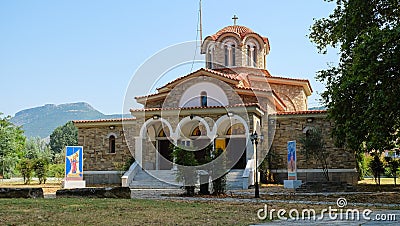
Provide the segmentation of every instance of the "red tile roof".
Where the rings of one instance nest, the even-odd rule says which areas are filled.
[[[118,118],[116,119],[106,119],[90,120],[75,120],[73,121],[74,125],[76,123],[89,123],[106,122],[115,122],[130,121],[137,120],[134,118]]]
[[[232,26],[227,26],[219,30],[218,32],[211,36],[214,40],[218,39],[220,36],[226,33],[234,33],[236,34],[243,39],[247,34],[254,33],[250,28],[243,26],[238,25],[234,25]]]
[[[309,81],[308,79],[304,79],[290,78],[286,77],[274,76],[269,77],[273,79],[274,78],[280,79],[291,80],[305,82],[309,82]]]
[[[272,76],[268,78],[273,79],[280,79],[294,81],[305,82],[307,83],[309,87],[311,92],[313,92],[313,90],[309,81],[310,80],[304,79],[288,78],[286,77]]]
[[[224,34],[229,33],[233,33],[237,35],[242,39],[244,39],[247,35],[252,34],[254,34],[260,37],[264,42],[269,44],[268,38],[262,36],[257,33],[254,32],[254,31],[247,27],[239,25],[232,25],[223,28],[213,35],[209,36],[214,41]]]
[[[137,112],[154,111],[162,111],[181,110],[185,110],[204,109],[210,109],[225,108],[244,107],[251,107],[253,106],[258,107],[261,109],[260,105],[257,103],[248,103],[244,104],[238,104],[226,106],[211,106],[203,107],[199,106],[191,107],[186,107],[168,108],[156,108],[138,109],[130,109],[130,112]]]
[[[306,111],[299,111],[283,112],[278,112],[277,115],[299,115],[316,114],[324,114],[328,112],[325,110],[308,110]]]
[[[233,68],[220,68],[214,69],[212,70],[227,74],[238,74],[242,73],[250,75],[254,75],[256,76],[262,74],[267,77],[270,77],[271,75],[268,70],[264,69],[255,68],[247,67],[235,67]]]
[[[215,74],[216,75],[236,81],[240,81],[244,79],[242,74],[239,74],[235,73],[234,69],[227,68],[217,69],[200,68],[200,69],[185,76],[180,77],[170,82],[159,88],[156,89],[159,90],[172,84],[193,75],[194,74],[203,71]],[[310,88],[311,93],[312,89],[309,80],[305,79],[299,79],[283,77],[275,76],[271,76],[269,72],[267,70],[255,69],[254,70],[261,71],[266,76],[262,76],[262,77],[266,77],[272,79],[278,79],[285,80],[302,82],[306,82]],[[163,92],[159,93],[156,93],[142,96],[138,96],[134,99],[138,99],[155,96],[165,93]],[[261,76],[251,72],[247,75],[256,76]],[[252,68],[245,68],[248,70],[253,70]],[[238,68],[239,70],[244,68]],[[252,88],[255,90],[257,89]]]

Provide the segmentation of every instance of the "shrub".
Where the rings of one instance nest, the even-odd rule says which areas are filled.
[[[385,173],[387,171],[389,172],[387,173],[389,177],[393,177],[394,181],[394,185],[396,186],[396,184],[397,172],[400,165],[400,163],[398,159],[395,159],[391,157],[385,157],[385,159],[387,166],[385,169]]]
[[[384,166],[382,161],[378,153],[375,153],[371,156],[373,156],[373,158],[369,163],[369,167],[372,173],[375,180],[375,183],[378,185],[380,185],[380,179],[381,175],[384,171]]]
[[[212,170],[211,174],[213,186],[213,195],[216,195],[225,194],[226,190],[226,176],[227,172],[226,165],[226,153],[220,147],[212,152],[212,160],[214,160],[212,166]],[[215,160],[220,157],[219,161]]]
[[[368,162],[367,158],[363,152],[357,152],[355,155],[357,163],[358,176],[358,180],[363,180],[366,175],[367,177],[368,171]]]
[[[124,171],[128,171],[131,165],[135,162],[135,158],[131,156],[131,157],[127,159],[124,165],[123,169]]]
[[[35,173],[39,180],[39,184],[45,183],[47,178],[47,175],[46,177],[49,167],[49,163],[47,159],[45,158],[37,158],[39,159],[35,159],[33,163],[33,168],[35,172]]]
[[[179,182],[183,182],[184,184],[184,188],[186,192],[186,195],[190,196],[194,196],[195,186],[195,184],[197,180],[197,173],[194,167],[186,167],[189,166],[194,166],[198,165],[198,163],[193,152],[191,151],[186,150],[178,146],[172,146],[173,150],[172,155],[175,159],[175,163],[178,164],[178,172],[176,180]]]
[[[49,167],[49,171],[48,169],[47,176],[50,177],[63,178],[65,174],[65,165],[63,164],[50,164]]]
[[[29,159],[25,158],[20,160],[17,166],[17,168],[20,172],[24,180],[24,184],[29,184],[31,180],[32,176],[33,169],[32,165],[32,161]]]

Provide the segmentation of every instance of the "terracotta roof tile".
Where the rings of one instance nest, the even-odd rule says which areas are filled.
[[[119,118],[115,119],[106,119],[90,120],[75,120],[73,121],[74,125],[76,123],[88,123],[105,122],[116,122],[129,121],[133,121],[137,119],[134,118]]]
[[[311,92],[313,92],[313,90],[310,83],[308,79],[300,79],[292,78],[282,77],[276,76],[272,76],[268,78],[275,79],[273,78],[278,79],[288,80],[295,81],[304,82],[308,83],[308,85],[310,89]]]
[[[255,32],[249,28],[244,26],[238,25],[230,25],[232,26],[227,26],[221,29],[216,33],[213,35],[209,36],[214,41],[224,34],[229,33],[233,33],[237,35],[242,39],[244,39],[247,35],[252,34],[254,34],[260,37],[264,42],[269,44],[268,38],[262,36]]]
[[[316,114],[324,114],[328,112],[325,110],[308,110],[306,111],[299,111],[283,112],[278,112],[277,115],[299,115]]]
[[[268,70],[264,69],[255,68],[247,67],[235,67],[233,68],[222,68],[214,69],[212,70],[227,74],[240,74],[242,73],[250,75],[254,75],[256,76],[262,74],[267,77],[270,77],[271,75]]]
[[[138,112],[153,111],[157,111],[164,110],[162,111],[180,110],[185,110],[204,109],[210,109],[225,108],[244,107],[248,107],[255,106],[261,108],[259,104],[257,103],[247,103],[245,104],[239,104],[224,106],[213,106],[203,107],[199,106],[193,107],[186,107],[168,108],[150,108],[144,109],[146,108],[140,109],[130,109],[130,112]]]

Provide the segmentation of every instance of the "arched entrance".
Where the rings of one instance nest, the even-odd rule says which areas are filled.
[[[207,157],[209,157],[212,146],[211,146],[211,140],[209,136],[211,132],[207,123],[203,118],[196,116],[193,117],[189,116],[190,117],[183,118],[180,122],[177,129],[177,134],[179,134],[179,137],[177,141],[178,145],[185,147],[187,147],[187,150],[193,151],[194,154],[197,161],[201,164],[205,163]]]
[[[218,119],[214,128],[214,131],[216,131],[217,136],[214,142],[216,149],[220,148],[227,152],[227,163],[229,168],[236,169],[246,169],[247,160],[252,159],[252,153],[248,151],[248,127],[246,122],[241,117],[237,115],[229,116],[224,116]]]
[[[135,156],[136,161],[140,164],[142,168],[148,170],[167,169],[171,169],[170,164],[167,164],[170,159],[168,152],[168,148],[167,141],[169,143],[173,142],[172,133],[171,135],[172,128],[168,121],[162,118],[154,119],[150,117],[143,125],[140,131],[140,136],[135,139]]]
[[[158,153],[157,156],[157,169],[160,170],[168,170],[172,169],[173,165],[172,148],[172,144],[168,137],[170,133],[168,128],[164,126],[164,128],[159,129],[156,139],[157,145],[156,143]]]
[[[246,156],[246,138],[245,134],[246,134],[244,125],[240,123],[235,123],[237,124],[234,124],[227,130],[226,135],[226,148],[228,159],[234,167],[231,169],[245,169],[247,161]]]

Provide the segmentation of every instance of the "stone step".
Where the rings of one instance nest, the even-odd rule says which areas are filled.
[[[227,189],[229,190],[233,190],[242,189],[243,187],[243,174],[244,170],[237,169],[233,169],[235,170],[232,170],[228,173],[226,179],[227,177]]]
[[[178,188],[183,186],[183,184],[176,181],[176,171],[170,170],[151,170],[145,171],[143,170],[138,172],[138,173],[131,182],[129,186],[131,188]],[[243,185],[243,179],[242,177],[244,170],[231,170],[227,175],[227,189],[229,190],[242,189]]]
[[[146,172],[146,171],[142,170],[136,175],[130,184],[129,188],[177,188],[181,186],[183,185],[177,182],[176,181],[176,172],[171,170],[150,170]]]

